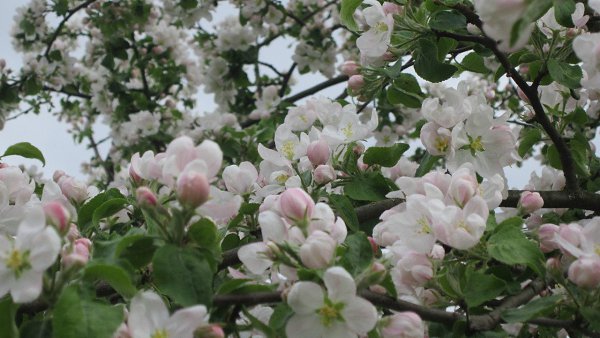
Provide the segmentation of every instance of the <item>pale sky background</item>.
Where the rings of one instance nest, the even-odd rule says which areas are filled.
[[[23,159],[19,157],[13,156],[2,159],[2,161],[13,164],[37,165],[48,179],[54,171],[60,169],[71,175],[84,178],[81,169],[81,163],[93,156],[92,150],[87,148],[87,144],[76,144],[68,131],[68,124],[60,122],[48,112],[43,112],[39,115],[27,114],[6,122],[5,128],[0,131],[0,155],[10,145],[20,142],[30,142],[41,150],[46,159],[46,166],[42,169],[39,161]],[[0,57],[4,58],[9,68],[18,71],[22,64],[22,55],[14,51],[11,41],[10,32],[13,25],[16,9],[28,3],[28,0],[2,0],[0,4],[0,12],[2,16],[0,23]],[[271,63],[281,71],[286,71],[291,64],[291,57],[294,47],[289,39],[279,39],[270,47],[261,51],[261,60]],[[535,161],[530,160],[525,163],[524,168],[505,168],[510,187],[522,188],[528,181],[530,172],[535,169],[539,170]],[[295,72],[295,78],[299,81],[293,88],[293,94],[320,82],[324,79],[321,75],[308,74],[300,76]],[[212,111],[215,106],[210,95],[199,93],[199,104],[196,110],[202,112]],[[225,17],[234,13],[233,8],[227,3],[220,3],[218,12],[214,16],[213,23],[217,23]],[[108,135],[109,131],[108,127],[98,123],[95,127],[95,139],[99,140]],[[335,98],[342,90],[345,84],[341,84],[323,91],[319,94]],[[99,148],[104,157],[108,151],[108,141]],[[454,85],[459,81],[452,79],[445,84]]]

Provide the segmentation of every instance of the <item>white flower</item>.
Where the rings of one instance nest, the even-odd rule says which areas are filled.
[[[258,177],[258,173],[255,167],[249,162],[242,162],[239,166],[235,165],[230,165],[223,170],[222,176],[228,191],[237,194],[243,194],[251,192]]]
[[[529,2],[524,0],[497,0],[493,1],[485,0],[475,0],[474,3],[475,10],[483,22],[483,31],[491,38],[500,42],[498,46],[501,51],[510,52],[518,50],[525,45],[528,41],[534,26],[532,23],[520,32],[517,41],[513,44],[510,43],[512,30],[514,25],[523,15],[527,8]]]
[[[394,24],[394,20],[391,14],[386,14],[382,6],[378,1],[372,0],[365,0],[364,3],[372,6],[362,11],[366,21],[370,28],[368,31],[363,33],[356,41],[357,46],[360,50],[362,55],[372,58],[376,58],[382,56],[387,50],[390,43],[392,33]]]
[[[54,263],[60,251],[61,240],[54,228],[46,226],[44,212],[40,205],[27,209],[27,214],[19,226],[16,238],[0,236],[0,298],[10,292],[12,299],[15,303],[25,303],[30,302],[38,298],[42,290],[43,278],[44,271]]]
[[[489,213],[486,202],[479,196],[474,196],[462,209],[455,206],[449,206],[434,215],[433,231],[437,239],[446,244],[454,248],[461,250],[469,249],[477,244],[485,231],[486,223]]]
[[[132,338],[165,338],[169,337],[186,338],[193,338],[195,330],[207,324],[207,308],[203,305],[199,305],[186,308],[176,311],[171,317],[167,308],[163,301],[156,293],[149,291],[145,291],[137,294],[131,301],[129,316],[127,322]]]
[[[356,285],[351,275],[341,267],[332,267],[326,271],[323,278],[327,291],[326,296],[321,286],[313,282],[300,281],[295,284],[291,289],[287,299],[288,305],[296,312],[289,320],[286,327],[286,333],[289,338],[313,337],[342,338],[364,336],[375,327],[377,320],[377,312],[374,306],[364,299],[356,296]]]

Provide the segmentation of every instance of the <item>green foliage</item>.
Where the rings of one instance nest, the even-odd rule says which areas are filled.
[[[22,142],[13,145],[7,148],[3,155],[0,156],[2,158],[8,156],[15,155],[20,156],[25,158],[36,159],[42,162],[43,165],[45,165],[45,159],[41,151],[37,148],[28,142]]]
[[[353,16],[355,11],[361,4],[363,0],[342,0],[341,4],[340,15],[341,23],[349,29],[353,31],[357,31],[358,27],[355,21]]]
[[[19,336],[15,321],[15,316],[17,307],[16,304],[13,304],[9,296],[5,296],[4,298],[0,299],[0,329],[0,338],[18,338]]]
[[[359,230],[359,222],[356,213],[352,204],[350,200],[346,196],[342,195],[337,195],[333,194],[329,196],[329,202],[331,203],[334,210],[344,221],[346,225],[352,233]]]
[[[341,264],[345,267],[348,272],[355,276],[359,274],[369,267],[373,260],[373,250],[370,242],[365,233],[361,232],[356,232],[356,233],[349,235],[344,243],[346,250],[341,260]]]
[[[580,67],[576,65],[570,65],[564,62],[561,62],[554,59],[550,59],[547,63],[548,70],[552,78],[557,82],[569,88],[575,89],[580,87],[580,82],[583,75]]]
[[[516,309],[508,309],[502,312],[502,319],[509,323],[525,322],[552,313],[555,308],[562,297],[559,295],[553,295],[532,300],[526,304]]]
[[[365,151],[363,159],[363,163],[370,165],[380,165],[384,167],[391,167],[395,166],[404,152],[409,149],[409,145],[402,143],[397,143],[389,147],[370,147]]]
[[[429,39],[420,39],[418,49],[414,52],[413,56],[415,60],[414,68],[417,74],[424,79],[435,83],[443,81],[453,76],[457,69],[456,67],[443,62],[440,62],[438,58],[438,46]]]

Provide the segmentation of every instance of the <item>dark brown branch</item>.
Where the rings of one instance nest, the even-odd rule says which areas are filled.
[[[47,47],[44,53],[44,57],[47,57],[49,54],[53,44],[60,34],[64,26],[69,19],[76,13],[80,10],[88,7],[92,3],[97,0],[88,0],[81,4],[68,11],[66,16],[63,19],[58,25],[56,29],[47,43]]]
[[[68,96],[72,96],[81,98],[90,100],[93,97],[90,95],[79,92],[75,92],[64,89],[55,89],[47,86],[43,86],[42,89],[46,91],[58,93],[67,95]]]
[[[279,96],[282,97],[285,95],[289,82],[294,71],[297,66],[297,64],[298,63],[294,62],[288,71],[283,77],[282,84],[279,92]]]
[[[348,76],[344,75],[339,75],[339,76],[329,79],[325,81],[303,91],[294,95],[284,99],[284,101],[292,103],[306,97],[316,93],[322,90],[346,81],[348,80]]]
[[[256,292],[258,293],[240,294],[232,294],[218,295],[214,296],[213,301],[214,306],[223,306],[240,305],[251,306],[260,304],[277,303],[281,302],[283,300],[280,292]]]

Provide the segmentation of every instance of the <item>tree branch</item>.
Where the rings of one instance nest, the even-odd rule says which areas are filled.
[[[284,99],[284,101],[292,103],[306,97],[316,93],[322,90],[346,81],[348,80],[348,76],[344,75],[339,75],[339,76],[329,79],[312,87],[305,90],[294,95]]]
[[[97,0],[88,0],[81,4],[68,11],[66,16],[64,18],[58,25],[56,29],[47,43],[47,47],[44,53],[44,57],[48,57],[53,44],[60,34],[64,26],[69,19],[76,13],[80,10],[85,8]]]

